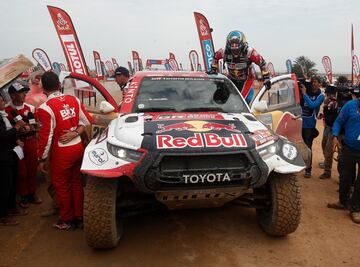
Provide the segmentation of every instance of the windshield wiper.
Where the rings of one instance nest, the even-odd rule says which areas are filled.
[[[172,107],[148,107],[150,108],[146,108],[138,109],[137,112],[149,112],[153,111],[154,112],[169,111],[176,111],[176,109]]]
[[[186,108],[181,110],[182,112],[193,111],[219,111],[227,113],[228,112],[224,111],[221,107],[196,107],[192,108]]]

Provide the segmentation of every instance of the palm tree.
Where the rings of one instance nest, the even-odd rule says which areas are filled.
[[[295,59],[293,66],[293,72],[300,78],[305,78],[310,77],[317,74],[318,70],[314,68],[316,64],[308,58],[304,56],[300,56]]]

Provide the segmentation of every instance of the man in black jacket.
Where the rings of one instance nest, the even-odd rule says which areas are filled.
[[[5,102],[2,96],[0,94],[0,147],[1,151],[0,156],[0,168],[1,172],[0,185],[0,226],[16,225],[19,223],[8,216],[8,209],[14,202],[10,193],[15,190],[15,171],[16,161],[15,156],[13,150],[16,145],[17,132],[21,127],[25,126],[25,122],[22,120],[17,121],[14,127],[12,127],[8,119],[5,110]]]

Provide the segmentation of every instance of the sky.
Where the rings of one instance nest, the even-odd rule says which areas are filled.
[[[131,50],[137,50],[145,65],[146,59],[164,59],[169,57],[169,52],[173,52],[177,60],[186,69],[191,68],[188,56],[190,50],[194,49],[198,52],[202,66],[203,64],[200,45],[193,12],[199,12],[206,16],[211,27],[215,50],[224,47],[227,34],[233,30],[239,30],[244,33],[250,46],[255,48],[268,62],[272,62],[276,71],[286,71],[285,61],[304,55],[316,63],[316,67],[320,72],[324,72],[321,60],[325,54],[331,58],[334,73],[351,73],[351,53],[350,48],[351,22],[354,26],[355,52],[360,57],[360,0],[300,0],[296,1],[282,0],[134,0],[104,0],[100,1],[82,0],[31,0],[1,0],[0,5],[0,59],[9,58],[21,53],[30,58],[33,49],[38,47],[46,51],[51,61],[66,62],[58,37],[46,6],[51,5],[64,9],[72,19],[88,66],[93,70],[94,66],[92,51],[97,50],[101,55],[102,60],[105,61],[114,57],[120,65],[127,66],[127,61],[131,60]]]

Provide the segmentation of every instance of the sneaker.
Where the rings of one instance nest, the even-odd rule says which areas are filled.
[[[344,205],[338,201],[339,202],[332,203],[328,203],[327,206],[328,208],[340,210],[346,210],[349,208],[345,205]]]
[[[3,217],[5,218],[1,218],[0,221],[0,226],[15,226],[19,224],[20,223],[12,218],[8,217]]]
[[[18,207],[11,209],[8,210],[8,215],[11,216],[23,216],[28,214],[28,211],[20,208]]]
[[[320,165],[319,166],[321,169],[325,169],[325,164],[326,163],[322,162],[318,164]]]
[[[55,208],[50,208],[50,209],[43,211],[41,214],[42,217],[49,217],[55,215],[57,215],[59,213],[59,209]]]
[[[68,222],[60,220],[57,223],[53,224],[53,227],[59,230],[75,230],[76,227],[75,226],[72,222]]]
[[[326,171],[321,175],[318,177],[321,179],[330,179],[331,177],[331,172],[326,172]]]
[[[77,227],[75,228],[83,229],[84,225],[83,223],[83,219],[81,218],[77,218],[73,220],[73,224]]]
[[[21,199],[19,203],[19,206],[24,209],[29,207],[30,205],[27,197],[21,197]]]
[[[35,194],[30,194],[28,197],[28,201],[32,204],[41,204],[43,202],[41,198],[40,198]]]
[[[350,214],[351,218],[354,223],[360,224],[360,212],[351,212]]]
[[[304,178],[311,178],[311,172],[309,171],[305,171],[304,176]]]

